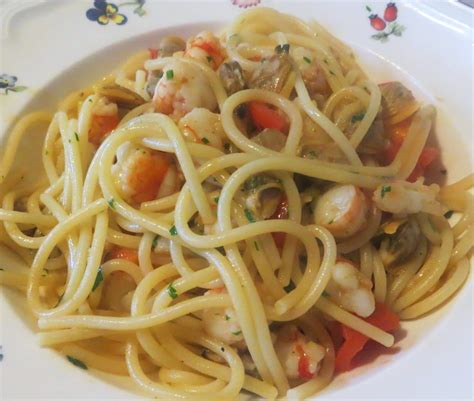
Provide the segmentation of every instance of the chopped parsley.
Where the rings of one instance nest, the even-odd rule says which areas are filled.
[[[69,355],[66,355],[68,361],[75,366],[85,370],[89,369],[88,368],[85,363],[80,360],[73,357]]]
[[[172,236],[176,236],[178,233],[176,228],[174,224],[169,230],[169,231]]]
[[[101,266],[100,266],[98,270],[98,272],[94,283],[92,289],[92,291],[94,291],[98,288],[100,284],[104,279],[103,270]]]
[[[331,70],[329,70],[329,73],[334,76],[337,75]]]
[[[227,321],[230,320],[230,316],[226,314],[225,316],[225,320]]]
[[[266,180],[264,176],[260,175],[255,175],[246,180],[243,186],[245,191],[249,191],[257,188],[266,183]]]
[[[207,56],[207,61],[210,63],[214,60],[212,56]]]
[[[216,198],[215,196],[214,201],[217,205],[219,201],[219,196],[217,197]]]
[[[80,142],[79,141],[79,136],[77,132],[74,132],[74,134],[76,141]]]
[[[307,58],[309,57],[304,56],[303,58],[306,63],[311,64],[311,59]]]
[[[45,154],[46,156],[50,153],[49,152],[48,150],[45,150]]]
[[[204,137],[200,140],[205,144],[209,144],[211,142],[205,137]]]
[[[107,202],[110,208],[114,210],[115,210],[115,202],[114,198],[112,198],[107,201]]]
[[[221,352],[224,352],[225,351],[224,347],[222,347],[220,348]]]
[[[245,208],[244,211],[245,215],[247,219],[250,223],[254,223],[256,221],[251,211],[247,208]]]
[[[254,245],[257,251],[261,250],[260,249],[257,241],[254,241]]]
[[[233,332],[232,333],[232,334],[237,336],[241,334],[242,332],[240,329],[239,331]]]
[[[327,58],[326,58],[323,60],[325,64],[329,64]]]
[[[89,99],[88,102],[91,103],[93,102],[93,99]]]
[[[287,55],[289,52],[290,46],[289,44],[285,44],[283,45],[279,45],[275,47],[275,52],[278,54],[286,53]]]
[[[152,245],[152,249],[155,249],[157,245],[159,237],[159,235],[155,235],[154,239],[153,237]]]
[[[444,214],[444,217],[447,219],[451,218],[454,213],[454,211],[452,210],[450,210]]]
[[[174,71],[172,70],[167,70],[166,73],[166,77],[168,80],[172,80],[174,77]]]
[[[168,295],[173,299],[175,299],[179,296],[178,295],[176,288],[173,285],[173,283],[170,283],[167,288]]]
[[[391,186],[385,185],[381,188],[381,198],[384,198],[385,194],[391,192]]]
[[[354,114],[351,119],[351,122],[354,123],[360,121],[362,121],[365,116],[365,113],[363,112],[355,114]]]

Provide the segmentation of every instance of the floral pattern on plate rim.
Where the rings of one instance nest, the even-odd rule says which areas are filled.
[[[96,22],[101,25],[107,25],[110,21],[118,25],[125,25],[128,21],[128,17],[124,14],[119,12],[121,7],[134,6],[133,13],[141,17],[146,14],[144,7],[146,0],[134,0],[126,1],[117,5],[103,0],[94,0],[93,8],[89,8],[86,12],[86,17],[91,21]]]
[[[235,5],[239,7],[240,8],[246,8],[259,5],[261,1],[262,0],[231,0],[233,5]]]
[[[3,95],[8,95],[9,92],[21,92],[26,90],[29,88],[26,86],[17,86],[16,84],[18,80],[19,79],[15,76],[7,74],[0,74],[0,94]]]
[[[379,32],[371,36],[372,39],[379,40],[382,44],[388,41],[390,36],[392,35],[400,37],[406,28],[402,25],[401,25],[396,21],[398,17],[398,8],[394,2],[389,2],[387,4],[382,18],[377,15],[379,14],[373,13],[372,7],[366,6],[366,10],[370,13],[369,18],[370,23],[371,27]]]

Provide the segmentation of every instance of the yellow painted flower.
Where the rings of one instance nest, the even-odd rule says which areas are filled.
[[[89,20],[97,22],[102,25],[107,25],[111,21],[118,25],[124,25],[127,21],[127,17],[123,14],[119,13],[119,8],[115,4],[106,2],[105,0],[94,0],[94,8],[87,9],[86,15]]]

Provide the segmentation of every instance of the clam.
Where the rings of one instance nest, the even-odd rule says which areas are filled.
[[[105,84],[94,86],[94,92],[101,95],[106,97],[110,101],[116,103],[119,107],[124,108],[131,109],[146,103],[146,100],[136,93],[128,89],[118,85],[114,83]]]
[[[392,125],[402,121],[409,117],[419,109],[419,105],[416,100],[411,91],[402,84],[396,81],[388,82],[379,85],[382,96],[382,116],[385,123],[389,125]]]
[[[245,89],[246,85],[243,75],[242,69],[239,63],[235,61],[227,62],[222,64],[219,69],[219,75],[224,87],[226,91],[229,96],[241,90]]]
[[[399,265],[408,259],[416,250],[421,237],[421,231],[419,226],[415,219],[410,219],[401,224],[396,223],[391,225],[394,230],[386,230],[380,245],[380,255],[385,266],[389,268]],[[393,232],[393,234],[388,234],[388,232]]]
[[[276,54],[268,58],[263,59],[260,66],[253,73],[248,85],[251,88],[262,89],[272,91],[277,93],[281,92],[290,75],[292,68],[288,53],[283,52],[282,53]]]

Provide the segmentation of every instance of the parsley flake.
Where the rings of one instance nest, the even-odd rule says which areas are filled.
[[[254,241],[254,245],[257,251],[261,250],[260,249],[257,241]]]
[[[311,64],[311,59],[305,56],[303,58],[306,63]]]
[[[79,142],[79,136],[77,132],[74,132],[74,135],[77,142]]]
[[[210,63],[214,60],[212,56],[207,56],[207,61]]]
[[[200,140],[205,144],[209,144],[211,142],[205,137],[204,137]]]
[[[230,315],[229,317],[226,313],[225,318],[226,321],[230,320]]]
[[[169,230],[169,231],[172,236],[176,236],[178,233],[176,228],[174,224]]]
[[[219,196],[217,197],[216,198],[215,196],[214,201],[217,205],[219,201]]]
[[[178,295],[176,288],[173,285],[173,283],[170,283],[167,288],[168,295],[173,299],[175,299],[179,296]]]
[[[251,211],[247,208],[245,208],[244,211],[245,215],[247,219],[250,223],[255,223],[256,220],[255,219]]]
[[[174,71],[172,70],[167,70],[166,73],[166,77],[168,80],[172,80],[174,77]]]
[[[116,199],[112,198],[107,201],[107,202],[110,208],[114,210],[115,210],[115,200]]]
[[[94,283],[92,289],[92,291],[95,291],[99,286],[104,279],[103,271],[101,265],[98,270],[98,272]]]
[[[241,334],[242,332],[240,329],[239,331],[233,332],[232,333],[232,334],[237,336]]]
[[[73,357],[69,355],[66,355],[68,361],[75,366],[85,370],[89,369],[88,368],[85,363],[80,360]]]
[[[381,188],[381,198],[384,198],[385,194],[391,192],[391,186],[386,185]]]

